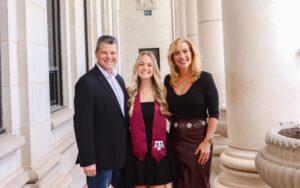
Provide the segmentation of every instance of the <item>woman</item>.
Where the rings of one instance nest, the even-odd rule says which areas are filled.
[[[148,187],[155,188],[165,188],[167,183],[172,182],[174,175],[174,163],[170,155],[168,136],[166,131],[167,121],[166,116],[170,115],[166,101],[166,90],[164,86],[161,82],[160,74],[155,57],[150,51],[142,51],[139,55],[134,66],[133,73],[132,84],[128,89],[129,99],[128,103],[129,109],[129,115],[132,150],[124,170],[124,176],[125,184],[133,185],[137,188],[144,188]]]
[[[171,141],[178,173],[178,177],[175,183],[175,188],[194,188],[198,187],[205,188],[209,188],[210,169],[212,154],[212,139],[217,125],[217,121],[219,113],[218,108],[218,93],[211,74],[207,72],[201,71],[199,56],[194,46],[189,40],[182,38],[178,38],[170,44],[168,55],[168,60],[170,68],[170,74],[165,77],[165,85],[167,89],[167,100],[170,112],[173,114],[171,118]]]

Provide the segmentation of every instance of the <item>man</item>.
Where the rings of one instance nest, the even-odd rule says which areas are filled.
[[[97,63],[94,68],[81,77],[76,84],[75,89],[75,95],[74,104],[75,108],[74,121],[74,128],[79,154],[76,162],[82,166],[87,178],[88,188],[107,188],[110,183],[116,188],[122,187],[120,180],[120,170],[125,164],[127,145],[128,120],[126,100],[127,102],[127,94],[124,81],[121,76],[116,73],[113,66],[117,63],[118,57],[118,51],[117,40],[112,36],[103,35],[98,39],[95,52]]]

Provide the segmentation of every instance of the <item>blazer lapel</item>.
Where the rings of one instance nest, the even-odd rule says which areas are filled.
[[[96,64],[93,69],[93,70],[101,84],[103,85],[105,89],[109,94],[113,100],[114,102],[117,106],[121,114],[123,115],[121,108],[118,102],[118,100],[113,90],[105,77],[102,73],[97,66]]]
[[[125,117],[127,113],[126,112],[128,111],[127,107],[127,103],[128,97],[126,87],[124,82],[122,78],[120,77],[122,76],[117,75],[116,78],[118,82],[122,89],[124,97],[124,107]]]

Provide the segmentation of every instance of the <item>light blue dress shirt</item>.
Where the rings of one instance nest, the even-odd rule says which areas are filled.
[[[112,70],[112,74],[110,75],[100,66],[97,64],[96,64],[99,69],[106,79],[110,85],[116,96],[119,104],[122,111],[124,117],[124,95],[123,91],[116,78],[117,74],[116,70],[114,69]]]

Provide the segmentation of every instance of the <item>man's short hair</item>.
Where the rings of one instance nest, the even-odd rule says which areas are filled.
[[[96,48],[95,52],[97,52],[99,48],[101,43],[111,44],[115,44],[117,47],[118,49],[118,44],[117,40],[114,36],[106,35],[102,35],[102,36],[98,38],[96,46]]]

